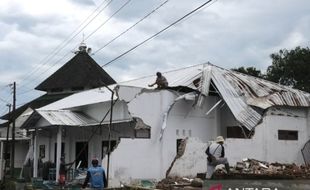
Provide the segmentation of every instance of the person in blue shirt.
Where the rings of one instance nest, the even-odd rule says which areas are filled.
[[[105,170],[99,165],[98,164],[98,158],[97,160],[96,158],[92,160],[92,166],[88,169],[86,178],[82,187],[83,188],[85,188],[87,185],[89,181],[91,185],[90,185],[92,189],[99,190],[103,190],[105,186],[106,188],[107,186],[107,182],[105,174]]]

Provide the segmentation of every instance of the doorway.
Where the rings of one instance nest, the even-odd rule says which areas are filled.
[[[88,142],[76,142],[76,152],[75,150],[76,154],[76,165],[77,167],[79,163],[81,160],[81,163],[79,167],[80,168],[88,168]]]
[[[65,156],[65,143],[61,143],[61,155],[59,156]],[[57,143],[55,143],[54,148],[54,154],[55,152],[54,157],[54,163],[58,162],[57,161],[56,157],[57,155]]]

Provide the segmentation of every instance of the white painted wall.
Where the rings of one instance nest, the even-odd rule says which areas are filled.
[[[39,158],[39,149],[40,145],[45,145],[45,157],[43,158],[42,159],[43,162],[49,161],[54,162],[54,148],[56,141],[56,128],[49,128],[48,130],[44,129],[45,130],[38,130],[37,133],[38,138],[37,139],[37,152],[36,157]]]
[[[267,113],[262,123],[256,127],[255,134],[252,139],[236,139],[230,138],[225,141],[224,145],[228,159],[231,165],[235,165],[236,162],[242,160],[242,158],[252,158],[264,161],[286,163],[293,163],[304,164],[301,153],[301,149],[309,139],[309,126],[306,121],[309,121],[309,112],[305,109],[299,109],[271,108]],[[198,138],[189,138],[186,147],[184,155],[176,161],[170,173],[170,176],[182,176],[195,177],[197,173],[204,172],[206,171],[206,156],[204,152],[208,144]],[[283,130],[298,130],[298,141],[278,140],[278,129]],[[230,119],[226,120],[223,119],[225,125],[233,125],[234,121]],[[222,116],[228,114],[226,113],[222,114]]]
[[[216,118],[217,114],[216,109],[207,116],[205,114],[217,101],[217,97],[207,97],[204,103],[202,108],[196,107],[192,107],[193,102],[187,101],[180,101],[174,105],[173,109],[170,113],[166,129],[164,135],[163,139],[163,143],[164,147],[162,157],[164,158],[163,160],[164,174],[170,166],[177,153],[177,148],[176,150],[177,143],[177,139],[183,139],[187,137],[192,137],[199,138],[201,142],[206,142],[213,138],[217,136],[219,124]],[[192,170],[181,170],[180,174],[188,175]],[[190,168],[198,157],[193,156],[190,162],[191,162],[190,167],[185,168]],[[198,164],[196,168],[202,168],[204,167]],[[197,155],[194,152],[193,155]]]
[[[127,183],[133,179],[160,179],[165,177],[167,171],[170,166],[172,161],[176,155],[176,143],[178,139],[194,136],[198,137],[206,141],[217,134],[217,127],[219,124],[216,118],[217,112],[216,110],[206,117],[205,113],[216,103],[217,98],[213,97],[208,97],[202,109],[193,107],[193,102],[189,101],[181,100],[176,103],[169,114],[166,128],[162,140],[159,139],[164,114],[177,96],[174,92],[162,90],[160,91],[146,91],[138,95],[128,103],[128,108],[131,116],[141,118],[147,125],[151,126],[151,139],[122,139],[118,147],[113,153],[111,158],[112,162],[111,174],[112,184],[117,186],[121,183]]]
[[[225,137],[227,136],[227,131],[226,127],[229,126],[238,126],[239,124],[239,122],[237,121],[232,113],[226,104],[223,107],[218,109],[219,113],[220,112],[219,116],[220,124],[220,130],[221,132],[219,134]],[[214,136],[213,138],[215,138]]]
[[[14,167],[18,168],[22,168],[25,158],[26,155],[28,151],[29,146],[29,142],[27,141],[15,141],[16,145],[15,143],[15,162]]]
[[[109,182],[112,185],[118,186],[122,183],[130,181],[132,178],[141,179],[145,179],[149,178],[153,179],[157,179],[165,177],[164,159],[168,159],[163,157],[163,149],[166,146],[159,139],[164,112],[168,110],[169,107],[177,96],[173,93],[165,90],[148,92],[139,95],[128,104],[128,108],[131,116],[141,118],[145,124],[151,126],[151,139],[121,139],[120,143],[116,150],[111,155],[111,173],[110,177],[113,181]]]
[[[110,185],[118,186],[122,183],[127,183],[134,179],[159,179],[164,178],[167,170],[176,155],[176,140],[179,139],[189,137],[189,139],[184,156],[176,161],[170,175],[191,176],[195,176],[197,173],[206,171],[206,157],[204,153],[207,146],[207,142],[219,135],[226,136],[226,127],[238,124],[237,123],[227,106],[217,108],[207,116],[205,114],[219,99],[215,97],[209,97],[202,108],[194,108],[191,101],[180,100],[173,107],[169,115],[167,122],[167,126],[164,132],[163,138],[159,140],[163,119],[163,115],[168,109],[178,95],[174,92],[166,90],[156,91],[141,91],[134,89],[138,94],[134,95],[130,93],[127,98],[125,91],[119,95],[125,97],[124,101],[120,101],[115,110],[118,119],[136,117],[141,118],[145,124],[151,126],[151,139],[134,139],[132,126],[119,126],[112,132],[112,139],[117,140],[125,134],[132,138],[122,138],[116,150],[111,154],[110,165]],[[224,146],[229,160],[232,165],[246,157],[267,161],[290,162],[303,163],[301,156],[300,149],[309,138],[310,115],[309,110],[303,109],[280,109],[272,108],[266,114],[261,124],[256,127],[255,134],[252,139],[226,139]],[[87,141],[95,127],[73,127],[66,129],[66,135],[63,140],[66,144],[66,152],[69,153],[69,157],[66,156],[66,161],[73,161],[75,154],[75,143],[79,141]],[[91,157],[101,157],[101,141],[107,138],[107,128],[102,127],[89,142],[89,166]],[[102,103],[99,105],[90,105],[86,107],[80,107],[89,115],[97,119],[101,118],[103,114],[109,107],[109,103]],[[291,130],[299,130],[299,139],[297,142],[289,141],[281,141],[277,140],[278,129]],[[39,143],[51,143],[49,158],[54,158],[54,144],[56,141],[56,133],[53,133],[49,138],[43,137],[39,141]],[[45,124],[43,120],[39,122]]]
[[[235,163],[245,157],[250,158],[254,158],[260,160],[271,162],[290,163],[295,163],[302,164],[304,163],[301,152],[302,148],[309,138],[307,123],[307,109],[270,108],[265,117],[262,123],[255,128],[255,134],[252,139],[227,139],[225,143],[226,143],[227,147],[227,154],[229,158],[230,163]],[[286,140],[278,140],[278,130],[298,130],[298,141]]]
[[[103,102],[103,103],[87,105],[88,106],[83,106],[79,108],[77,109],[79,109],[98,121],[101,121],[107,112],[110,108],[111,104],[110,102]],[[113,122],[115,122],[125,120],[130,120],[131,118],[128,112],[127,105],[124,101],[117,101],[114,106],[113,109]],[[110,113],[105,117],[104,122],[105,123],[109,123],[110,119]]]
[[[2,138],[6,138],[7,134],[7,127],[3,128],[0,128],[0,134]],[[11,135],[11,130],[9,130],[9,138]],[[4,141],[5,141],[5,140],[4,139]]]
[[[101,145],[103,140],[108,140],[108,125],[104,125],[106,126],[100,127],[95,131],[98,126],[84,127],[64,127],[62,141],[65,145],[65,162],[68,163],[74,161],[76,153],[76,142],[86,142],[90,139],[88,145],[89,154],[88,159],[88,166],[90,166],[91,160],[94,157],[101,159],[102,149]],[[57,134],[57,128],[53,127],[49,127],[38,131],[38,141],[37,139],[38,151],[36,157],[39,157],[39,145],[45,145],[45,158],[42,159],[43,162],[50,161],[55,163],[55,146]],[[134,133],[133,126],[125,123],[119,123],[117,124],[113,124],[111,132],[111,140],[117,140],[121,137],[127,137],[134,138]],[[90,140],[91,135],[92,137]]]
[[[207,163],[205,151],[207,147],[207,143],[201,141],[198,137],[192,137],[187,139],[186,145],[184,153],[182,157],[176,160],[171,170],[169,175],[170,177],[177,176],[181,176],[193,178],[196,177],[197,173],[205,173],[207,168]]]

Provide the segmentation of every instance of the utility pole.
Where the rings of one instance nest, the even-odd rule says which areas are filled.
[[[10,170],[12,179],[14,176],[14,168],[15,152],[15,118],[16,120],[15,116],[16,102],[16,82],[14,82],[13,85],[13,104],[12,115],[11,113],[12,117],[12,140],[11,157],[11,165]]]
[[[5,151],[5,155],[4,157],[5,161],[4,176],[6,172],[6,168],[8,163],[8,159],[7,155],[8,157],[9,145],[9,130],[11,122],[11,106],[12,106],[11,104],[7,104],[7,105],[9,108],[8,117],[7,132],[6,138]]]
[[[108,155],[107,162],[107,187],[109,183],[109,179],[110,161],[111,145],[111,129],[112,125],[113,113],[113,105],[114,91],[110,89],[107,87],[110,91],[111,93],[111,100],[110,117],[110,121],[108,131],[108,153],[107,157]]]

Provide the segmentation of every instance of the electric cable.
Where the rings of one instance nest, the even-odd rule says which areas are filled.
[[[8,101],[1,98],[0,97],[0,101],[2,101],[4,103],[10,103]]]
[[[103,65],[101,66],[104,67],[108,65],[122,57],[135,49],[152,39],[158,35],[162,33],[168,29],[181,21],[192,14],[199,10],[212,1],[213,0],[208,0],[208,1],[199,6],[185,15],[178,19],[174,22],[161,30],[148,38],[144,40],[128,50],[111,60]]]
[[[131,0],[128,0],[117,10],[102,24],[95,30],[95,32],[92,32],[91,36],[96,32],[98,31],[98,29],[104,25],[110,20],[128,4]],[[41,75],[45,73],[56,65],[61,61],[67,56],[72,53],[70,52],[67,53],[54,63],[48,68],[46,69],[42,72],[41,71]],[[27,90],[29,91],[26,91],[19,93],[19,95],[27,93],[28,93],[32,90]],[[86,39],[89,37],[90,37],[90,35],[89,35]],[[29,84],[28,82],[27,84]]]
[[[44,64],[41,64],[34,72],[27,74],[30,75],[24,78],[24,80],[30,76],[31,76],[39,70],[39,68],[45,65],[54,57],[64,48],[79,34],[96,18],[98,17],[100,13],[101,13],[111,4],[113,0],[109,0],[109,2],[93,17],[81,28],[80,28],[96,11],[108,0],[106,0],[96,8],[81,24],[69,35],[69,38],[65,40],[52,51],[52,54],[49,55],[41,61]],[[78,30],[78,32],[74,35],[73,34]],[[74,36],[70,37],[72,35]],[[26,83],[29,84],[29,83],[30,82]]]
[[[87,141],[81,149],[79,153],[78,153],[76,157],[69,167],[69,171],[71,169],[72,165],[76,162],[78,158],[82,153],[87,146],[90,141],[96,133],[98,129],[102,127],[102,124],[106,117],[107,117],[111,110],[111,108],[109,108],[104,116],[98,125],[89,137]],[[114,102],[113,99],[111,103],[112,105],[113,108],[115,104],[118,100],[117,98]],[[108,151],[110,151],[109,149]]]
[[[111,19],[119,12],[130,3],[131,0],[128,0],[116,11],[104,22],[100,25],[92,32],[84,39],[86,40],[88,39],[95,33],[103,26]]]
[[[107,46],[123,35],[133,28],[148,17],[154,13],[160,8],[166,4],[169,0],[164,1],[162,4],[161,4],[146,15],[134,24],[118,35],[111,40],[103,46],[99,48],[99,49],[94,52],[94,54],[95,54],[106,47]]]

